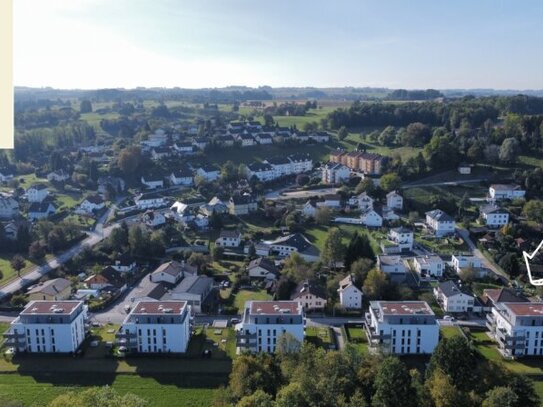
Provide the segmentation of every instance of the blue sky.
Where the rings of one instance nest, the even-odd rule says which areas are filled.
[[[272,1],[238,0],[14,0],[15,85],[78,88],[156,86],[197,88],[236,85],[259,86],[379,86],[395,88],[462,88],[543,89],[542,65],[543,25],[540,21],[543,11],[543,2],[536,0],[403,0],[340,0],[334,1],[278,0]]]

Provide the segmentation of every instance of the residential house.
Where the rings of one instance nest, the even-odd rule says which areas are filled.
[[[120,193],[124,192],[125,188],[125,182],[122,178],[116,177],[106,176],[108,177],[100,177],[98,180],[98,193],[102,194],[106,194],[110,188],[116,193]]]
[[[371,301],[369,311],[366,315],[365,329],[370,347],[379,348],[384,354],[431,354],[439,342],[439,327],[434,313],[428,304],[422,301]]]
[[[255,140],[250,134],[246,134],[242,133],[243,134],[238,134],[236,138],[240,142],[242,147],[248,147],[253,146],[257,144]]]
[[[259,258],[252,260],[249,264],[246,269],[248,274],[250,278],[270,280],[276,280],[279,274],[279,272],[273,261],[272,261],[265,257],[259,257]]]
[[[16,319],[12,321],[8,330],[4,335],[6,339],[5,345],[11,347],[17,352],[42,353],[73,353],[78,350],[85,338],[85,330],[86,308],[82,301],[30,301]]]
[[[143,175],[145,176],[141,176],[141,183],[148,189],[153,189],[162,188],[164,187],[164,183],[163,176],[159,175]]]
[[[357,310],[362,308],[362,304],[363,294],[359,288],[355,286],[354,281],[354,277],[350,274],[339,282],[339,286],[338,290],[340,302],[341,306],[346,309],[353,309]]]
[[[189,155],[193,154],[195,150],[195,146],[190,142],[177,142],[175,143],[174,144],[174,150],[178,152],[178,154],[185,155]]]
[[[19,203],[14,199],[12,197],[0,195],[0,218],[5,219],[11,219],[17,216],[19,208]]]
[[[482,206],[479,210],[480,214],[480,218],[488,227],[493,228],[498,228],[505,225],[509,223],[509,213],[505,210],[500,208],[493,204]]]
[[[85,198],[81,203],[75,213],[86,214],[91,214],[104,208],[105,208],[105,203],[100,195],[94,194],[95,195],[90,195]]]
[[[396,221],[400,219],[399,215],[396,214],[393,209],[385,205],[377,209],[380,213],[380,217],[381,216],[383,220],[391,222]]]
[[[88,288],[100,290],[107,288],[112,288],[116,290],[124,291],[127,287],[126,282],[120,273],[111,266],[107,266],[98,274],[92,275],[85,279],[84,282]]]
[[[403,197],[396,191],[390,191],[386,196],[387,202],[386,206],[387,206],[392,209],[396,209],[401,211],[403,208]]]
[[[193,266],[187,264],[184,262],[170,261],[162,264],[153,271],[150,275],[150,280],[155,283],[167,283],[173,285],[177,284],[179,281],[188,276],[195,276],[197,273],[197,268]]]
[[[362,192],[357,196],[352,197],[349,202],[351,205],[356,206],[359,210],[364,211],[366,211],[373,208],[374,201],[366,192]]]
[[[395,243],[398,247],[400,252],[408,252],[412,251],[414,242],[414,234],[412,230],[405,227],[399,227],[390,229],[388,236],[390,240]]]
[[[440,237],[453,234],[455,233],[455,222],[453,218],[441,210],[438,209],[426,212],[426,224],[428,228],[434,232],[435,236]]]
[[[187,167],[183,167],[173,171],[170,175],[169,180],[172,185],[178,186],[182,185],[189,186],[193,185],[193,174],[191,170]]]
[[[274,156],[276,157],[267,158],[264,162],[270,165],[274,172],[276,178],[277,178],[289,175],[293,173],[293,169],[292,164],[288,157],[284,156]]]
[[[308,200],[304,205],[301,211],[304,216],[309,217],[315,217],[317,209],[317,205],[315,201],[311,200]]]
[[[49,280],[39,284],[30,289],[27,293],[28,299],[29,301],[38,300],[57,301],[66,300],[70,298],[71,292],[71,283],[69,280],[62,278],[54,278],[56,279]]]
[[[220,176],[220,168],[219,168],[215,165],[203,165],[196,170],[196,174],[204,179],[209,182],[216,181]]]
[[[437,278],[441,278],[445,269],[445,264],[441,257],[434,255],[425,255],[423,256],[418,256],[414,258],[414,267],[418,274],[423,278],[425,278],[429,276]]]
[[[203,205],[200,207],[200,211],[204,214],[208,216],[210,216],[213,214],[223,214],[228,213],[229,210],[227,205],[223,202],[217,197],[213,197],[207,204]]]
[[[324,131],[319,131],[317,132],[313,132],[309,134],[309,139],[314,141],[318,143],[325,143],[329,142],[330,136],[330,134]]]
[[[306,153],[296,153],[288,156],[289,161],[290,159],[292,171],[291,172],[295,174],[299,174],[311,171],[313,168],[313,161],[310,155]]]
[[[230,199],[227,205],[229,210],[229,213],[233,215],[246,215],[257,210],[258,209],[258,205],[256,201],[252,196],[248,195],[233,195]]]
[[[207,139],[204,137],[197,137],[193,139],[193,145],[198,148],[198,149],[203,150],[206,148],[209,143],[208,139]]]
[[[381,227],[383,223],[383,218],[376,210],[372,209],[367,209],[367,210],[363,212],[360,216],[362,223],[363,224],[368,227]]]
[[[255,177],[262,182],[268,182],[273,180],[277,178],[276,173],[271,165],[266,163],[256,162],[247,165],[246,170],[246,175],[249,180]]]
[[[324,201],[317,202],[317,207],[325,207],[338,210],[342,208],[342,200],[341,196],[336,194],[337,195],[327,195],[323,196]]]
[[[495,200],[523,198],[525,195],[526,190],[522,190],[520,186],[515,184],[492,184],[489,188],[489,195],[490,199]]]
[[[300,303],[296,301],[247,301],[241,317],[241,322],[235,327],[236,331],[236,349],[237,353],[248,352],[260,352],[275,353],[277,342],[283,334],[287,333],[291,335],[301,344],[303,344],[305,332],[305,317],[304,310]]]
[[[179,300],[186,301],[191,307],[193,313],[200,313],[205,311],[205,303],[213,301],[211,294],[213,291],[213,279],[206,276],[199,276],[195,275],[185,277],[176,287],[171,290],[170,294],[171,300]]]
[[[543,356],[543,344],[541,343],[543,336],[543,303],[539,302],[535,303],[529,302],[503,302],[495,304],[491,313],[487,315],[487,327],[497,343],[498,351],[506,358],[515,358],[527,356]]]
[[[339,184],[349,179],[351,174],[351,170],[347,167],[340,163],[329,162],[325,164],[321,167],[321,179],[324,184]]]
[[[242,235],[239,231],[235,230],[228,230],[222,229],[218,237],[215,242],[215,245],[219,247],[239,247],[241,243]]]
[[[255,246],[257,255],[269,256],[270,255],[275,255],[279,257],[287,257],[294,252],[296,252],[307,261],[318,261],[320,253],[318,249],[303,235],[299,233],[295,233],[286,236],[282,236],[272,241],[264,241],[262,245]]]
[[[293,301],[297,301],[301,304],[305,311],[323,311],[326,306],[326,290],[315,281],[306,280],[301,282],[295,289],[290,298]]]
[[[150,194],[141,194],[134,199],[135,204],[138,210],[155,209],[163,207],[167,204],[166,198],[158,194],[148,193]]]
[[[168,157],[172,156],[172,151],[170,147],[166,146],[161,146],[159,147],[153,147],[151,150],[151,157],[154,161],[158,161]]]
[[[126,348],[129,352],[140,353],[186,353],[191,336],[190,307],[185,301],[140,301],[132,309],[123,322],[116,336],[117,344]]]
[[[497,289],[484,289],[481,299],[487,311],[491,312],[494,307],[499,303],[510,302],[529,302],[529,300],[523,295],[521,291],[517,291],[511,288],[502,287]]]
[[[136,262],[132,256],[127,253],[124,253],[115,258],[113,266],[111,265],[112,268],[121,273],[131,273],[135,271],[137,267]]]
[[[258,133],[255,137],[256,141],[261,145],[268,145],[273,143],[273,139],[271,135],[266,133]]]
[[[56,209],[54,205],[50,202],[44,202],[34,202],[29,206],[28,213],[28,220],[37,220],[46,218],[55,213]]]
[[[406,274],[406,268],[402,259],[400,255],[377,255],[377,265],[381,271],[387,274]]]
[[[28,202],[33,203],[40,203],[44,201],[45,199],[49,194],[49,192],[47,188],[44,184],[35,184],[33,185],[27,189],[26,194]]]
[[[450,281],[441,282],[438,286],[434,288],[434,295],[438,303],[445,312],[450,313],[461,313],[472,312],[474,308],[475,300],[474,296],[462,286],[458,286],[454,281]]]
[[[464,269],[470,268],[474,270],[478,278],[484,277],[487,273],[487,270],[483,268],[483,265],[481,259],[475,256],[469,255],[464,255],[456,254],[452,256],[451,263],[453,267],[457,273],[461,273],[463,268]]]
[[[147,226],[151,228],[157,228],[165,224],[166,223],[166,219],[164,215],[160,212],[155,211],[151,210],[147,210],[142,216],[142,222]]]
[[[70,175],[63,169],[53,171],[47,174],[47,180],[50,182],[64,182],[70,179]]]
[[[293,140],[297,140],[297,141],[305,143],[306,142],[309,140],[309,135],[307,132],[303,131],[298,131],[298,130],[294,132],[293,131],[292,138]]]

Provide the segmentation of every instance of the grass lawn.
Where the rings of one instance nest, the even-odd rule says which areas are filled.
[[[14,279],[17,278],[17,272],[12,268],[10,263],[12,256],[10,255],[3,255],[0,259],[0,270],[2,274],[0,281],[0,285],[5,284]],[[21,271],[21,275],[23,275],[31,269],[36,266],[36,263],[26,258],[25,259],[25,267]]]
[[[24,406],[42,405],[49,402],[61,394],[71,391],[79,391],[85,388],[100,385],[108,385],[122,394],[130,392],[148,400],[153,407],[166,407],[179,404],[181,399],[184,406],[211,406],[214,391],[222,382],[215,377],[197,376],[189,377],[169,374],[153,377],[143,377],[136,375],[118,375],[114,376],[89,374],[61,374],[51,373],[46,375],[32,375],[4,374],[0,375],[0,400],[16,400],[22,402]],[[202,383],[209,383],[209,388],[201,387]]]
[[[314,327],[307,327],[306,329],[305,340],[310,343],[328,350],[334,345],[333,339],[330,335],[330,331],[328,328]]]
[[[273,298],[264,290],[246,290],[244,289],[239,291],[235,294],[234,305],[239,311],[244,310],[245,302],[251,300],[270,300]]]
[[[359,327],[346,327],[347,334],[350,339],[350,343],[354,345],[363,356],[369,354],[369,347],[366,334],[363,328]]]
[[[210,327],[205,328],[198,327],[191,339],[188,354],[194,357],[199,357],[205,349],[209,349],[212,353],[212,359],[232,359],[235,357],[236,349],[236,336],[233,328],[221,329]]]
[[[367,234],[370,240],[371,245],[375,253],[380,253],[380,249],[378,240],[385,237],[383,234],[377,231],[371,231],[363,226],[337,224],[332,227],[337,227],[342,231],[343,235],[342,241],[346,245],[348,245],[356,231],[359,234]],[[317,248],[322,251],[330,227],[317,225],[305,229],[304,234]]]
[[[441,337],[449,339],[453,337],[461,335],[460,329],[456,326],[442,326],[444,327],[440,327],[440,331]]]
[[[418,233],[415,233],[415,240],[420,243],[427,247],[431,252],[442,254],[452,254],[462,252],[469,251],[469,247],[462,239],[454,237],[442,238],[443,239],[429,238]]]

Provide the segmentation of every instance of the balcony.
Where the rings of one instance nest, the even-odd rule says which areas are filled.
[[[257,338],[257,334],[248,334],[238,333],[236,336],[236,346],[239,347],[244,347],[249,348],[256,347]]]

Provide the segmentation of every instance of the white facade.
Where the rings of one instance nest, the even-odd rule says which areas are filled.
[[[49,191],[48,190],[44,185],[40,184],[32,186],[26,191],[28,202],[32,203],[41,202],[49,195]]]
[[[252,164],[248,164],[246,172],[247,179],[251,179],[254,175],[260,182],[266,182],[271,181],[277,178],[277,174],[271,165],[263,163],[256,163]]]
[[[366,332],[370,346],[379,348],[386,354],[429,354],[433,352],[439,341],[439,328],[435,315],[426,302],[418,301],[400,301],[396,302],[382,301],[371,301],[365,324]]]
[[[177,186],[182,185],[189,186],[193,184],[193,178],[192,174],[183,172],[181,173],[172,172],[170,175],[169,179],[171,184]]]
[[[392,209],[396,209],[401,210],[403,209],[403,198],[397,191],[393,191],[389,193],[388,193],[386,197],[387,197],[387,206]]]
[[[519,185],[511,184],[494,184],[489,187],[489,195],[491,199],[496,200],[510,199],[523,198],[525,195],[525,190],[522,190]]]
[[[190,315],[190,307],[185,301],[141,301],[136,304],[124,321],[116,336],[118,345],[125,347],[129,352],[146,353],[185,353],[188,347],[191,332]]]
[[[410,251],[413,249],[414,239],[414,234],[412,230],[402,227],[397,228],[390,229],[389,235],[389,239],[393,242],[397,244],[401,251]]]
[[[460,273],[463,268],[469,268],[478,269],[482,267],[482,261],[477,257],[473,256],[453,255],[451,261],[453,266],[457,273]]]
[[[301,211],[304,216],[309,217],[315,217],[317,209],[315,204],[310,201],[309,201],[305,203]]]
[[[283,333],[287,333],[293,336],[301,345],[304,339],[305,318],[303,307],[297,301],[248,301],[245,305],[240,324],[236,325],[237,337],[237,354],[244,351],[255,352],[266,352],[271,353],[275,352],[277,342]]]
[[[162,179],[158,179],[150,178],[146,179],[143,175],[141,178],[141,182],[146,188],[151,189],[163,188],[164,186],[164,182]]]
[[[103,209],[105,206],[105,202],[92,198],[90,198],[82,201],[77,211],[79,213],[83,213],[90,214],[94,212],[95,211]]]
[[[334,163],[330,162],[322,166],[321,171],[322,182],[326,184],[338,184],[344,181],[349,179],[351,172],[349,168],[339,163]]]
[[[136,207],[141,210],[146,209],[160,208],[166,205],[166,201],[164,197],[160,196],[152,195],[143,195],[136,198],[135,201]]]
[[[197,169],[196,174],[206,180],[211,182],[216,180],[219,179],[220,175],[220,170],[218,169],[208,169],[201,167]]]
[[[219,247],[239,247],[241,243],[242,234],[236,231],[221,231],[219,238],[215,240],[215,245]]]
[[[505,302],[503,303],[497,303],[492,309],[492,313],[487,315],[487,327],[496,340],[498,345],[498,349],[504,357],[543,356],[543,303],[515,302]]]
[[[463,313],[473,311],[474,305],[474,297],[466,292],[462,291],[453,281],[449,281],[439,284],[434,290],[434,295],[444,312],[453,313]]]
[[[428,255],[424,256],[418,256],[414,258],[414,265],[416,272],[422,276],[430,276],[438,278],[442,276],[445,268],[445,265],[443,261],[440,256],[434,255]]]
[[[441,210],[437,209],[426,213],[426,223],[429,228],[434,232],[437,237],[440,237],[453,234],[455,233],[455,223],[454,219]]]
[[[361,218],[362,222],[365,226],[372,227],[381,227],[383,223],[383,219],[375,210],[371,209],[370,209],[366,211],[361,215]]]
[[[489,227],[500,227],[505,225],[509,223],[509,213],[504,210],[492,205],[488,205],[490,206],[482,207],[480,211],[481,217],[485,223]]]
[[[340,281],[338,290],[340,302],[341,306],[347,309],[362,309],[362,304],[363,294],[361,290],[356,287],[353,283],[352,277],[350,275],[341,281]]]
[[[396,255],[378,255],[377,258],[377,265],[381,271],[387,274],[405,274],[406,268],[401,257]]]
[[[47,353],[69,353],[77,350],[85,338],[85,329],[86,309],[83,301],[31,301],[11,324],[9,330],[5,335],[8,346],[12,347],[18,352]]]

